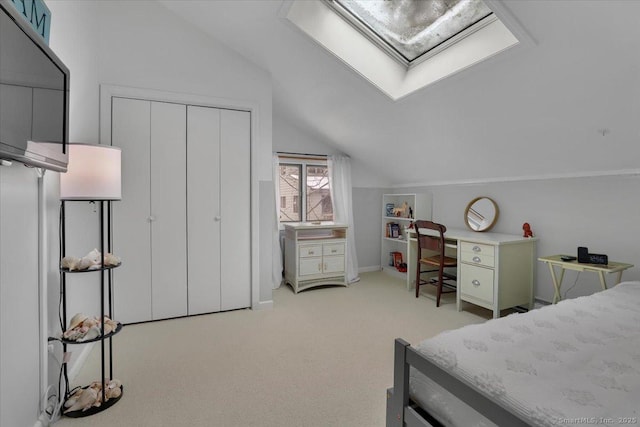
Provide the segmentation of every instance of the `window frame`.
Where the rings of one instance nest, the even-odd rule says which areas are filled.
[[[324,3],[338,15],[383,52],[400,64],[409,70],[462,40],[488,25],[497,20],[497,16],[493,12],[471,25],[462,30],[411,60],[406,57],[368,24],[355,15],[347,8],[337,1],[331,0],[323,0]]]
[[[298,195],[298,209],[300,209],[300,221],[283,221],[279,219],[281,212],[277,212],[279,221],[282,230],[283,224],[301,222],[307,222],[312,220],[307,219],[307,168],[312,167],[318,167],[327,168],[328,172],[328,159],[319,159],[320,156],[314,156],[309,158],[305,158],[300,155],[294,155],[288,156],[284,154],[279,156],[278,167],[282,165],[299,166],[301,171],[299,194]],[[320,220],[321,223],[326,223],[334,221],[333,220]],[[331,182],[329,182],[329,192],[331,187]],[[333,200],[331,199],[332,209],[333,207]],[[277,185],[279,186],[280,182],[278,181]]]

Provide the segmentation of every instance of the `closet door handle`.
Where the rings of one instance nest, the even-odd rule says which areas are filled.
[[[156,220],[155,216],[151,215],[147,218],[148,223],[149,222],[154,222]]]
[[[214,221],[218,222],[221,221],[221,217],[219,216],[215,216],[214,219]]]

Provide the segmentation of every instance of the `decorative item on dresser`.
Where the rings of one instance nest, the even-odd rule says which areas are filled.
[[[348,286],[345,272],[346,260],[346,240],[348,229],[348,225],[326,222],[321,224],[305,223],[285,223],[285,249],[284,253],[285,265],[285,283],[289,284],[296,293],[309,288],[326,285],[333,285]]]
[[[495,201],[487,197],[477,197],[468,204],[465,211],[464,217],[466,225],[472,230],[481,232],[488,231],[496,224],[499,214],[499,210]]]
[[[101,378],[87,386],[65,391],[64,415],[71,417],[83,417],[100,412],[112,406],[121,398],[123,390],[122,382],[113,378],[113,362],[112,337],[122,329],[122,324],[113,320],[112,296],[113,292],[113,269],[121,265],[120,259],[111,253],[112,249],[111,202],[121,199],[121,152],[119,148],[105,145],[77,144],[70,144],[68,172],[60,175],[60,183],[61,215],[60,219],[61,253],[60,273],[61,293],[61,320],[63,351],[67,352],[67,345],[100,341],[101,349]],[[100,226],[99,243],[100,249],[95,249],[81,258],[67,256],[66,251],[67,238],[65,209],[67,202],[78,201],[98,204]],[[78,312],[67,324],[67,274],[94,272],[100,273],[100,317],[91,317]],[[64,383],[68,385],[67,364],[63,363]],[[108,373],[105,365],[107,357],[109,365]],[[108,340],[108,350],[104,344]]]

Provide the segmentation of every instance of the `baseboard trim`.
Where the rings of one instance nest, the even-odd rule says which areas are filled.
[[[252,306],[253,311],[254,310],[266,310],[273,309],[273,300],[268,300],[270,301],[259,301],[256,305]]]
[[[552,302],[536,297],[534,299],[534,304],[535,308],[539,308],[544,306],[547,305],[551,305],[552,303]]]
[[[359,273],[374,272],[382,270],[380,265],[375,265],[377,266],[360,267],[358,270]]]

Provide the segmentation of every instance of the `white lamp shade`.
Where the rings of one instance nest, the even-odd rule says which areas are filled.
[[[117,147],[105,145],[79,144],[68,144],[69,160],[67,172],[60,174],[60,200],[121,200],[121,150]]]

